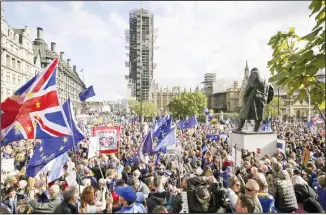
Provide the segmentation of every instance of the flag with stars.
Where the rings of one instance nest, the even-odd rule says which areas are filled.
[[[59,101],[56,84],[56,74],[58,66],[58,59],[56,59],[43,71],[30,80],[16,91],[13,96],[9,97],[1,103],[1,131],[0,140],[2,146],[14,141],[25,139],[44,139],[69,135],[71,135],[71,130],[65,117]]]
[[[44,139],[41,143],[37,144],[36,149],[35,147],[34,153],[28,164],[26,172],[28,176],[33,177],[47,164],[52,160],[72,149],[76,145],[82,140],[86,138],[85,137],[81,130],[77,126],[77,124],[73,112],[70,101],[70,99],[63,104],[63,110],[73,133],[70,135],[48,139]]]
[[[195,114],[193,117],[188,120],[180,121],[178,124],[179,126],[182,130],[194,127],[197,125],[197,120]]]

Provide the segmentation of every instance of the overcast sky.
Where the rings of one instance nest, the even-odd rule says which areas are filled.
[[[293,25],[300,35],[310,32],[314,25],[314,18],[309,18],[310,12],[308,8],[310,1],[297,1],[285,2],[281,1],[245,2],[143,2],[142,6],[140,2],[92,2],[2,2],[7,21],[10,26],[16,28],[27,26],[33,30],[32,39],[36,37],[36,27],[42,27],[44,31],[44,38],[47,43],[56,42],[57,46],[57,52],[64,51],[66,58],[70,58],[78,70],[84,69],[86,86],[94,85],[97,100],[114,100],[126,96],[127,88],[127,83],[124,77],[129,73],[123,62],[128,60],[126,53],[125,31],[128,27],[129,15],[129,10],[143,7],[150,10],[154,13],[154,28],[158,28],[158,35],[156,44],[160,48],[154,52],[154,60],[158,65],[154,72],[154,77],[158,82],[160,86],[178,86],[190,88],[195,88],[203,80],[205,72],[213,72],[217,74],[217,79],[229,79],[242,80],[245,64],[247,59],[250,67],[258,67],[268,75],[267,63],[271,58],[271,49],[267,44],[271,36],[281,30],[286,30]]]

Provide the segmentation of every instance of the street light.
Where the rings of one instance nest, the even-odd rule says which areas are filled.
[[[306,89],[308,96],[308,117],[307,121],[309,122],[311,119],[311,100],[310,96],[309,87],[307,88]]]

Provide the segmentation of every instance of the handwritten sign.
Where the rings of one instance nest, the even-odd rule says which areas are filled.
[[[14,159],[12,158],[8,159],[1,159],[1,170],[4,172],[10,172],[15,170],[14,163]]]

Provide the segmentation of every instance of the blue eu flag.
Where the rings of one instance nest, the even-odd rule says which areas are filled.
[[[183,130],[189,128],[191,128],[197,125],[197,120],[195,114],[193,117],[187,120],[181,121],[178,123],[179,127]]]
[[[85,137],[81,130],[77,126],[76,120],[75,120],[71,105],[70,100],[67,100],[62,106],[69,125],[70,125],[72,131],[72,135],[60,137],[51,138],[47,139],[43,139],[41,143],[37,144],[36,149],[35,147],[34,153],[27,166],[26,172],[28,176],[33,177],[46,165],[52,160],[65,153],[73,148],[75,143],[76,145],[82,140],[86,138]]]
[[[82,101],[82,102],[91,97],[95,96],[95,94],[94,90],[93,85],[89,87],[86,89],[86,90],[79,94],[80,101]]]

